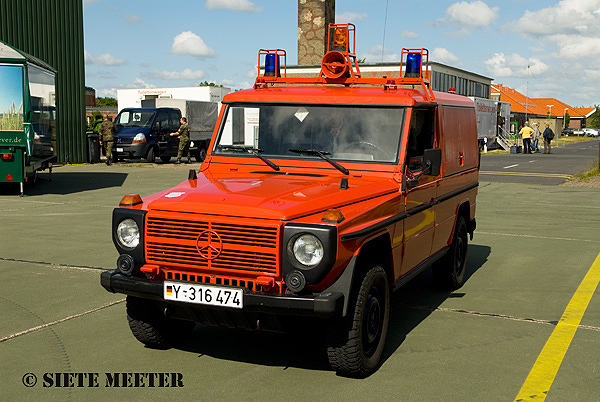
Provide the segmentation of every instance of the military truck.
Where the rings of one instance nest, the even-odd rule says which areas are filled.
[[[324,336],[330,366],[342,375],[365,377],[378,369],[390,321],[390,294],[430,266],[437,282],[444,287],[457,290],[467,279],[468,238],[474,234],[479,165],[474,101],[462,96],[431,91],[428,78],[428,53],[427,49],[402,49],[401,57],[405,65],[394,78],[362,78],[354,50],[354,24],[331,24],[329,48],[322,61],[320,73],[313,77],[287,77],[285,50],[259,49],[258,76],[252,88],[225,96],[207,156],[199,170],[190,170],[187,180],[174,187],[142,198],[139,194],[125,195],[113,213],[112,237],[119,255],[116,269],[101,273],[101,284],[107,291],[127,294],[127,318],[134,337],[149,347],[165,347],[181,336],[189,335],[194,322],[258,330],[284,330],[300,316],[313,321],[310,329]]]

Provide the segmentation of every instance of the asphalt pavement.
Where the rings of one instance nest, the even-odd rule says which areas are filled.
[[[483,155],[477,206],[477,229],[468,249],[468,278],[463,288],[451,293],[436,289],[427,270],[393,295],[390,330],[381,367],[367,379],[351,379],[338,376],[328,368],[320,328],[306,327],[288,335],[196,326],[193,337],[168,350],[152,350],[137,342],[128,328],[123,295],[108,294],[100,285],[100,273],[115,266],[117,255],[111,240],[111,213],[124,194],[150,195],[186,179],[189,167],[157,164],[72,165],[55,168],[52,182],[42,173],[40,182],[21,198],[0,188],[0,276],[0,312],[0,401],[36,400],[77,401],[149,400],[268,401],[509,401],[513,400],[600,401],[600,294],[594,274],[600,271],[600,261],[595,262],[600,250],[600,190],[555,186],[566,179],[532,173],[572,175],[597,159],[598,140],[548,155]],[[527,387],[537,376],[546,382],[546,394],[534,396]],[[570,339],[558,331],[566,326],[574,333]],[[577,323],[570,306],[583,315]],[[531,394],[522,399],[522,388]],[[588,292],[581,297],[581,283]],[[522,176],[502,174],[508,170]]]
[[[496,154],[482,155],[481,161],[480,180],[484,181],[510,183],[526,183],[548,185],[562,184],[566,180],[577,173],[598,165],[600,141],[596,138],[589,141],[565,145],[552,146],[552,154],[543,154],[543,147],[539,147],[541,152],[529,154]]]

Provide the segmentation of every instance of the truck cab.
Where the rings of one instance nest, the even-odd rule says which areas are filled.
[[[354,51],[352,23],[329,25],[331,36],[344,39],[325,54],[317,77],[287,77],[284,50],[259,50],[259,72],[253,88],[225,96],[207,156],[199,170],[191,170],[187,179],[177,186],[143,198],[137,194],[125,196],[113,213],[113,240],[119,254],[116,270],[101,273],[101,283],[107,291],[127,294],[127,316],[132,333],[143,344],[161,348],[188,331],[193,322],[258,330],[284,330],[286,321],[308,316],[317,322],[313,330],[323,332],[330,364],[340,375],[369,376],[379,366],[390,318],[390,294],[431,265],[437,282],[452,290],[465,282],[468,240],[474,231],[479,162],[474,101],[462,96],[431,91],[427,77],[428,57],[427,49],[404,49],[401,56],[407,67],[394,78],[362,78]]]
[[[149,162],[154,162],[157,156],[164,162],[169,161],[171,157],[177,155],[178,143],[178,137],[170,137],[171,133],[177,131],[180,126],[181,110],[174,108],[124,108],[118,115],[115,120],[117,131],[115,135],[113,152],[117,158],[126,159],[145,159]]]

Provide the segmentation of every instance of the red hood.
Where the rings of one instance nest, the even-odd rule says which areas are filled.
[[[349,189],[340,189],[341,177],[317,177],[306,175],[249,174],[222,175],[215,177],[205,172],[200,172],[196,181],[188,180],[169,190],[150,197],[148,209],[157,210],[259,218],[266,219],[289,220],[319,212],[331,208],[399,191],[398,184],[388,179],[374,178],[348,177]]]

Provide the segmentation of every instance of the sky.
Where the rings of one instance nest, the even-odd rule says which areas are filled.
[[[368,63],[399,61],[402,48],[428,48],[431,60],[492,78],[495,84],[503,84],[533,98],[555,98],[575,107],[591,107],[600,104],[600,0],[480,0],[468,1],[426,0],[336,0],[336,23],[352,23],[356,25],[356,55]],[[297,0],[83,0],[86,85],[95,89],[98,97],[116,97],[116,89],[196,86],[205,80],[234,89],[251,88],[257,74],[258,49],[286,49],[288,65],[297,65]]]

